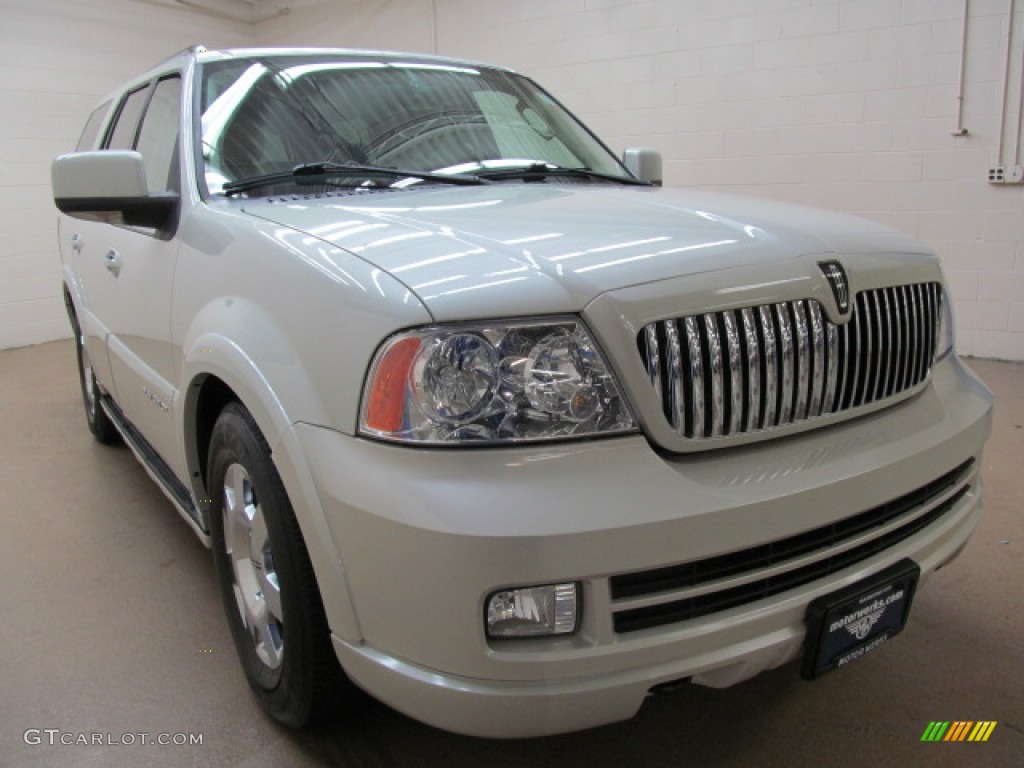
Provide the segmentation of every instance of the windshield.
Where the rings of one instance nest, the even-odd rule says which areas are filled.
[[[221,194],[225,185],[269,174],[285,173],[302,164],[331,163],[393,168],[438,175],[470,174],[547,165],[629,177],[623,167],[589,131],[532,81],[511,73],[483,68],[380,57],[323,55],[257,57],[205,63],[200,94],[203,176],[210,194]],[[406,187],[430,183],[430,179],[400,178],[384,179],[385,186]],[[380,174],[367,184],[381,185]]]

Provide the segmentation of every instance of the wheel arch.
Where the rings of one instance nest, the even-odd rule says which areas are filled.
[[[209,515],[216,490],[209,487],[207,461],[212,431],[218,417],[226,405],[235,401],[247,409],[271,448],[271,460],[280,476],[296,517],[314,572],[331,631],[347,637],[358,637],[355,614],[338,551],[326,521],[320,497],[300,444],[291,426],[293,422],[265,376],[250,357],[234,342],[222,336],[207,334],[196,339],[184,356],[185,363],[181,426],[189,486],[197,505],[204,530],[209,531]]]
[[[186,424],[187,444],[193,447],[194,451],[188,460],[190,467],[197,471],[205,489],[208,485],[207,467],[209,447],[214,425],[219,415],[230,402],[242,403],[238,395],[220,378],[211,374],[203,374],[198,377],[194,385],[188,389],[190,393],[195,389],[195,395]]]

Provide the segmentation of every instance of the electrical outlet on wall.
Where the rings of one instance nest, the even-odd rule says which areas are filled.
[[[988,171],[987,181],[993,184],[1019,184],[1024,183],[1024,165],[1004,166],[992,166]]]

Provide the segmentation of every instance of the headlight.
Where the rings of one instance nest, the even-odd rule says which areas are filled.
[[[939,314],[938,325],[936,332],[936,342],[934,356],[936,362],[944,357],[952,351],[954,346],[954,319],[951,299],[947,291],[943,290],[941,294],[941,310]]]
[[[635,429],[635,422],[610,371],[586,329],[577,320],[557,322],[495,324],[426,329],[398,334],[384,343],[374,358],[367,380],[360,417],[360,432],[385,439],[432,444],[454,444],[467,441],[501,443],[620,433]]]

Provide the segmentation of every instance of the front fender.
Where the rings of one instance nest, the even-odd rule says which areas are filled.
[[[300,410],[309,418],[324,417],[325,412],[317,402],[314,389],[285,337],[259,308],[240,300],[228,300],[220,303],[234,302],[224,307],[210,306],[201,312],[183,347],[182,380],[189,383],[181,389],[179,427],[186,454],[190,486],[204,524],[212,502],[213,489],[208,488],[200,468],[204,465],[198,451],[198,406],[203,383],[213,375],[230,388],[251,414],[270,445],[273,462],[281,477],[306,543],[331,628],[335,633],[354,641],[359,633],[338,550],[326,522],[320,498],[292,426],[299,419],[285,407],[285,401],[305,404]],[[241,329],[236,319],[231,319],[233,339],[220,332],[198,332],[199,327],[222,328],[228,311],[239,312],[247,319]],[[259,350],[266,363],[258,364],[253,350]]]
[[[325,422],[326,411],[296,351],[285,334],[264,309],[247,299],[226,297],[215,300],[203,306],[193,319],[182,341],[182,364],[176,422],[180,444],[184,446],[190,484],[205,521],[204,500],[209,498],[202,473],[205,457],[200,455],[199,422],[198,408],[202,388],[208,377],[215,377],[225,384],[250,412],[272,448],[295,421]]]
[[[241,398],[270,442],[296,421],[327,422],[328,413],[309,377],[300,357],[286,334],[263,308],[248,299],[228,297],[212,301],[203,307],[193,319],[182,340],[183,416],[178,423],[186,426],[194,414],[195,401],[204,377],[212,375],[222,380]],[[183,434],[187,447],[194,435]]]

